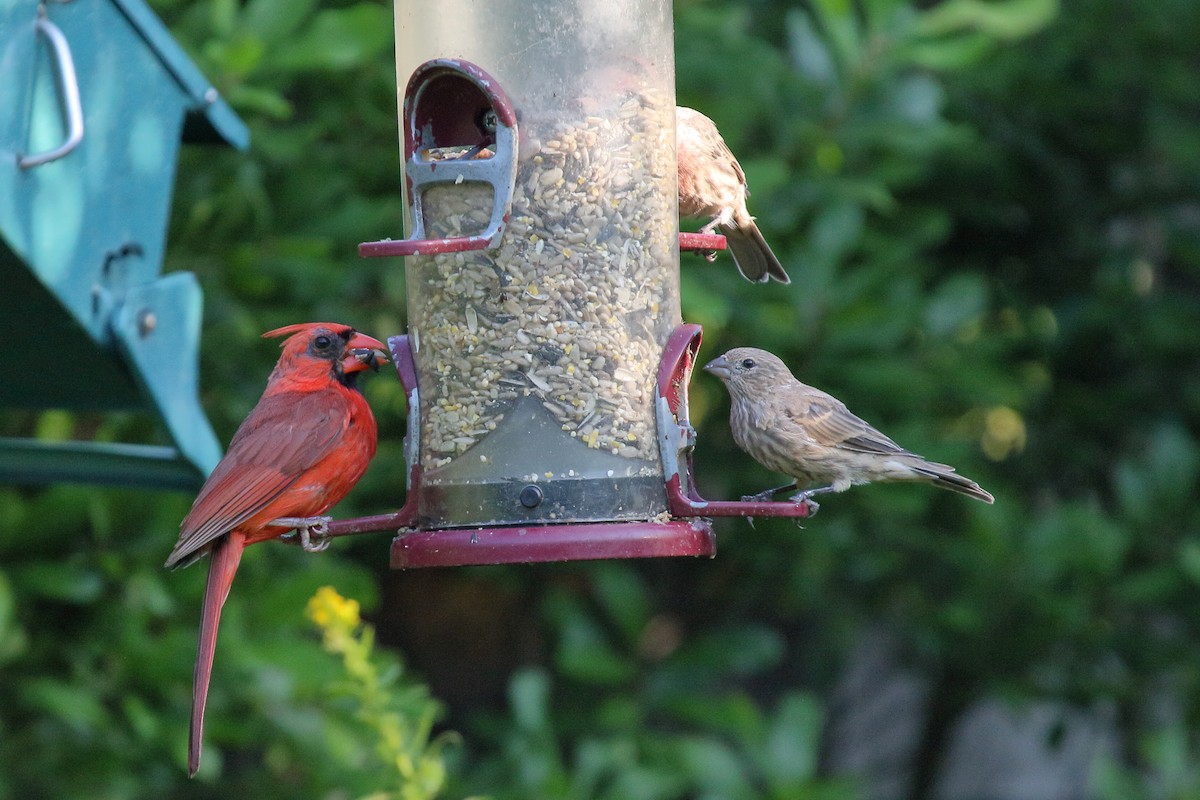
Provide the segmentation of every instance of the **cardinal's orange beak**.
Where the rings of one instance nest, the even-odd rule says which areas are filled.
[[[365,334],[356,332],[354,336],[348,341],[344,351],[345,355],[342,361],[342,368],[344,373],[352,373],[364,370],[369,368],[378,372],[380,364],[388,360],[386,347],[383,343]]]

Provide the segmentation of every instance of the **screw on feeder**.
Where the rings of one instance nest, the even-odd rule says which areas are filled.
[[[153,333],[157,326],[157,317],[154,311],[147,308],[140,311],[138,315],[138,332],[143,339]]]
[[[486,133],[493,134],[497,131],[498,118],[494,109],[489,108],[483,111],[479,121],[479,127]]]
[[[541,488],[535,485],[531,484],[524,487],[521,491],[518,499],[523,507],[530,509],[538,507],[542,502],[544,498],[544,494]]]

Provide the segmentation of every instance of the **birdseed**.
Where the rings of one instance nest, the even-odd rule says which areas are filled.
[[[591,112],[572,123],[521,121],[521,153],[509,223],[497,250],[409,257],[409,317],[422,400],[422,466],[426,471],[446,466],[495,431],[521,396],[535,396],[569,440],[659,468],[654,406],[655,379],[663,344],[679,321],[674,169],[670,161],[674,105],[652,92],[625,95],[606,115]],[[466,183],[431,187],[422,195],[427,233],[431,238],[476,235],[486,229],[493,203],[490,185]]]

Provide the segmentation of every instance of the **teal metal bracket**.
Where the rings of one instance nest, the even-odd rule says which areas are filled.
[[[0,483],[17,483],[27,485],[38,485],[69,482],[162,489],[194,490],[198,482],[198,473],[194,466],[180,459],[180,452],[175,447],[97,442],[51,442],[14,438],[0,438]]]
[[[0,437],[0,483],[32,485],[67,481],[172,488],[198,488],[222,453],[198,398],[198,357],[201,323],[201,290],[194,276],[184,273],[162,274],[167,225],[179,147],[183,142],[218,143],[245,150],[250,133],[212,83],[198,70],[144,0],[0,1],[0,230],[0,315],[43,349],[68,361],[71,369],[23,369],[0,382],[0,412],[60,409],[89,413],[145,413],[161,424],[168,446],[88,441],[60,442]]]
[[[135,380],[157,410],[181,457],[207,476],[221,458],[222,450],[198,400],[199,381],[198,362],[202,315],[202,291],[192,273],[173,273],[151,283],[129,289],[112,319],[112,334],[119,350],[133,369]]]

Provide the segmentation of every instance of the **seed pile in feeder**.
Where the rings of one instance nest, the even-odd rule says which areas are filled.
[[[535,396],[567,435],[589,447],[648,462],[658,462],[653,396],[661,346],[680,317],[673,288],[676,279],[673,165],[666,163],[675,107],[654,93],[631,94],[606,112],[596,109],[569,124],[522,121],[522,146],[509,225],[498,250],[410,257],[410,323],[422,396],[425,470],[437,469],[465,453],[499,426],[519,397]],[[492,209],[492,188],[482,184],[432,186],[422,197],[428,237],[476,235],[485,229]]]

